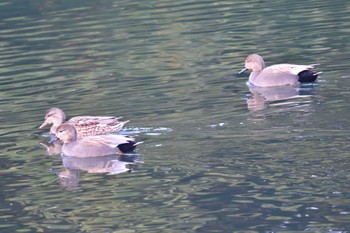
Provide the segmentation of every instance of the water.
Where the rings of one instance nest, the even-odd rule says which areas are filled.
[[[1,184],[0,221],[0,232],[275,232],[305,231],[314,232],[350,232],[350,219],[348,145],[350,124],[349,115],[349,16],[350,6],[347,1],[320,2],[316,1],[233,2],[229,1],[109,1],[3,1],[0,5],[0,112]],[[69,161],[59,156],[50,156],[40,143],[47,141],[46,132],[38,129],[43,120],[45,110],[53,106],[61,107],[70,117],[82,114],[122,116],[130,122],[122,133],[132,135],[144,142],[128,161],[116,161],[114,173],[107,169],[111,161]],[[245,56],[253,52],[260,53],[268,64],[283,62],[306,64],[320,63],[319,69],[324,72],[315,86],[266,90],[252,89],[246,85],[247,75],[234,76],[242,67]],[[56,175],[72,168],[68,181]],[[132,169],[125,169],[124,164],[132,163]]]

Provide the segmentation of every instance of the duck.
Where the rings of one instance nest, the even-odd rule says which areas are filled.
[[[256,54],[251,54],[246,57],[245,62],[245,67],[237,74],[241,74],[248,70],[252,70],[249,76],[249,84],[254,86],[263,87],[290,85],[294,86],[303,83],[310,83],[315,82],[318,76],[321,72],[317,72],[313,70],[317,64],[304,65],[288,64],[287,63],[281,64],[277,64],[265,67],[265,63],[263,59],[260,55]]]
[[[97,157],[116,154],[121,155],[126,153],[133,152],[138,144],[143,142],[136,142],[134,138],[128,136],[120,135],[101,135],[89,136],[81,138],[77,138],[77,131],[73,125],[65,123],[58,127],[56,133],[56,137],[63,142],[62,150],[61,154],[67,156],[84,158],[91,157]]]
[[[45,114],[45,119],[43,123],[39,127],[40,130],[48,125],[52,124],[50,131],[51,135],[55,136],[57,132],[57,128],[64,123],[67,123],[74,126],[77,132],[77,137],[80,138],[88,136],[108,134],[108,133],[117,132],[121,130],[128,121],[119,121],[120,118],[113,116],[77,116],[72,118],[65,122],[66,116],[62,109],[54,107],[47,110]]]

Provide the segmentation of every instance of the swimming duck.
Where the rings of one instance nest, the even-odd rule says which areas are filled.
[[[125,124],[130,121],[119,121],[119,118],[112,116],[77,116],[70,119],[65,123],[67,123],[74,126],[77,132],[77,137],[79,138],[88,136],[97,135],[108,134],[108,133],[120,131]],[[39,128],[41,129],[50,124],[52,124],[50,131],[51,135],[56,135],[57,128],[65,122],[66,116],[64,112],[60,108],[54,107],[47,110],[45,116],[45,120]]]
[[[134,138],[126,136],[120,135],[103,135],[89,136],[82,138],[78,138],[76,129],[71,125],[66,123],[61,125],[57,128],[56,135],[63,143],[62,150],[62,154],[66,156],[81,157],[95,157],[116,154],[121,154],[125,153],[132,152],[140,142],[136,142]]]
[[[292,85],[296,85],[300,83],[308,83],[313,82],[317,79],[318,75],[323,72],[316,72],[312,70],[316,64],[307,65],[285,64],[278,64],[265,67],[265,63],[263,59],[260,55],[256,54],[251,54],[246,57],[245,62],[245,67],[238,73],[240,74],[248,70],[252,70],[249,77],[249,83],[255,86],[264,87],[273,86]]]

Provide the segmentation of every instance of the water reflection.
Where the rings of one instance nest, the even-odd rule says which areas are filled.
[[[297,105],[304,104],[310,102],[309,97],[315,94],[315,88],[311,87],[280,86],[272,87],[259,87],[248,85],[249,90],[252,94],[247,100],[247,106],[250,111],[257,111],[265,109],[269,106],[290,105]]]
[[[62,151],[63,142],[59,140],[58,140],[51,143],[45,142],[41,142],[40,145],[46,149],[48,155],[51,156],[60,155]]]
[[[88,173],[104,173],[114,175],[126,172],[131,172],[135,164],[141,161],[135,156],[123,155],[119,156],[115,155],[111,155],[99,157],[82,158],[66,156],[62,155],[62,163],[65,169],[65,170],[58,173],[58,175],[61,186],[71,189],[75,189],[79,187],[79,183],[80,171],[84,171]]]

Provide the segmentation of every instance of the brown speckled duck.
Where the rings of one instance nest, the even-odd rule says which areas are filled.
[[[47,110],[45,116],[45,120],[39,128],[41,129],[50,124],[52,124],[50,131],[51,134],[56,135],[57,128],[63,123],[67,123],[74,126],[77,132],[77,136],[78,138],[95,135],[101,135],[110,133],[120,131],[125,124],[130,121],[119,121],[119,118],[112,116],[80,116],[74,117],[65,122],[66,116],[64,112],[59,108],[54,107]]]
[[[78,157],[96,157],[108,155],[128,153],[133,151],[140,142],[136,142],[135,139],[127,136],[119,135],[104,135],[90,136],[82,138],[77,138],[77,132],[75,128],[71,125],[66,123],[61,125],[57,128],[57,132],[56,136],[63,142],[62,150],[62,154],[67,156]]]
[[[246,57],[245,62],[245,67],[238,73],[240,74],[248,70],[252,70],[249,77],[249,83],[255,86],[264,87],[274,86],[291,85],[296,85],[300,83],[307,83],[314,82],[318,76],[322,72],[316,72],[312,70],[315,65],[307,65],[285,64],[278,64],[265,67],[265,63],[263,59],[260,55],[256,54],[251,54]]]

